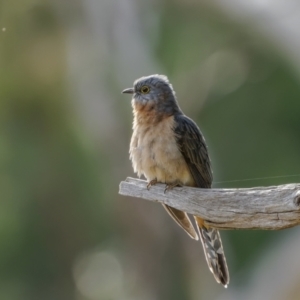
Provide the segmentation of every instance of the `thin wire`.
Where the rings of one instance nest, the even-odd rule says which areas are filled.
[[[264,177],[252,178],[246,179],[242,179],[238,180],[240,179],[235,180],[223,181],[214,182],[214,184],[226,183],[239,182],[251,181],[260,180],[270,179],[283,178],[294,177],[298,177],[296,176],[300,177],[300,174],[296,174],[292,175],[286,175],[278,176]]]

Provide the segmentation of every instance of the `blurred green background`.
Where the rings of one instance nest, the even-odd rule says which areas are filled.
[[[212,159],[216,187],[246,187],[299,182],[300,176],[233,182],[223,181],[300,174],[300,43],[299,4],[294,1],[254,1],[245,4],[234,0],[218,1],[172,0],[93,0],[57,1],[43,0],[5,1],[0,2],[0,288],[0,299],[10,300],[29,299],[121,300],[272,299],[298,300],[300,292],[300,229],[294,228],[279,232],[247,231],[225,231],[222,235],[232,280],[227,291],[215,282],[206,265],[201,245],[190,239],[167,215],[159,205],[117,195],[119,182],[129,176],[134,176],[128,156],[132,117],[130,100],[120,90],[131,86],[135,78],[156,73],[166,74],[175,88],[181,109],[198,123],[206,138]]]

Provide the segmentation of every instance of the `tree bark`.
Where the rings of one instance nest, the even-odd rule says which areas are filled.
[[[126,180],[120,183],[119,194],[129,196],[136,197],[151,201],[163,203],[175,208],[200,217],[204,219],[207,225],[220,229],[253,229],[276,230],[292,227],[300,224],[300,184],[289,184],[277,186],[230,189],[206,189],[187,187],[176,187],[164,193],[165,188],[165,184],[156,184],[147,191],[147,182],[143,180],[128,177]]]

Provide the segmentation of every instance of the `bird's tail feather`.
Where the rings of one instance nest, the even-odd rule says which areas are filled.
[[[206,259],[210,270],[213,274],[217,282],[227,287],[229,283],[229,274],[225,256],[220,235],[218,230],[216,229],[204,226],[204,221],[200,218],[195,216],[195,218],[197,225],[200,238],[202,242],[203,247]]]

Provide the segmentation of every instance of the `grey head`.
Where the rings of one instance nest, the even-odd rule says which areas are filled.
[[[160,75],[156,74],[156,75],[145,76],[138,79],[133,83],[133,88],[129,88],[122,91],[124,93],[133,94],[132,103],[133,107],[137,109],[155,110],[158,113],[162,113],[170,115],[174,114],[181,111],[178,105],[173,88],[168,79],[165,75]]]

